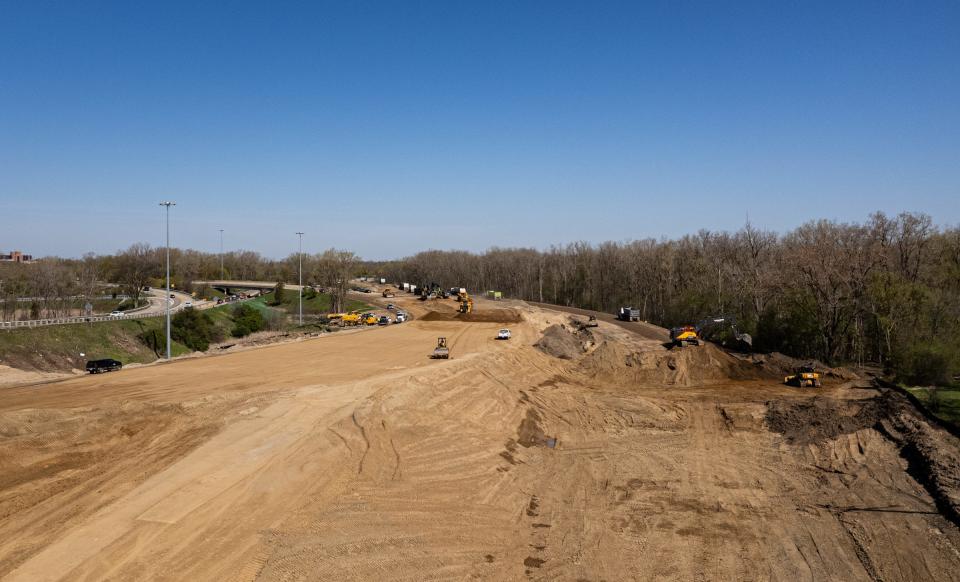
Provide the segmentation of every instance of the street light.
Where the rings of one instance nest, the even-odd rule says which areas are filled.
[[[224,229],[219,229],[220,237],[220,257],[221,277],[221,281],[225,280],[224,279],[224,274],[223,251],[223,235]]]
[[[303,232],[296,232],[299,238],[298,252],[299,270],[299,289],[298,293],[299,313],[299,325],[303,326],[302,299],[303,292],[302,285],[302,240]]]
[[[165,297],[166,307],[166,359],[171,360],[171,314],[170,287],[170,256],[169,233],[169,217],[170,207],[177,204],[171,201],[165,201],[158,204],[162,206],[166,207],[166,293]]]

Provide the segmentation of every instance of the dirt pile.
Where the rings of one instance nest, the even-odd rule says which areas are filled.
[[[865,429],[874,429],[899,448],[901,456],[908,462],[907,470],[928,492],[935,501],[941,513],[956,524],[960,525],[960,440],[942,428],[934,425],[917,410],[904,395],[892,390],[885,390],[880,396],[864,401],[847,401],[824,397],[802,402],[770,401],[765,421],[769,429],[782,434],[788,442],[799,445],[820,444],[838,437]]]
[[[662,349],[635,351],[619,343],[605,341],[579,363],[578,371],[588,376],[619,384],[662,385],[688,386],[705,383],[734,380],[745,380],[761,378],[767,376],[752,364],[734,357],[712,344],[667,350]]]
[[[534,346],[541,351],[549,355],[562,359],[575,359],[582,355],[587,348],[592,344],[592,334],[587,330],[573,331],[561,324],[553,324],[545,330],[542,337]]]
[[[452,321],[472,323],[499,323],[503,324],[520,323],[522,320],[520,313],[512,309],[491,309],[489,310],[475,311],[471,313],[465,314],[457,312],[447,312],[431,311],[418,319],[423,321]]]
[[[773,352],[768,354],[753,354],[737,355],[736,357],[742,360],[753,364],[765,374],[774,377],[784,377],[794,373],[799,366],[808,365],[813,367],[826,377],[844,381],[857,380],[859,376],[847,368],[833,368],[817,360],[807,360],[794,358],[778,352]]]

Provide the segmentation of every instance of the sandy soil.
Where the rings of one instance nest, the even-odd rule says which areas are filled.
[[[501,322],[426,318],[363,333],[345,334],[29,387],[4,388],[0,400],[0,576],[5,580],[449,580],[960,580],[960,531],[951,519],[958,440],[897,403],[860,383],[836,381],[819,390],[783,388],[758,365],[739,360],[711,346],[668,352],[654,335],[603,322],[565,359],[533,346],[552,325],[570,326],[569,315],[520,306],[523,316],[510,342],[493,339]],[[401,296],[392,301],[421,317],[431,310],[452,313],[452,302],[419,303]],[[451,361],[426,358],[441,334],[451,342]],[[505,307],[480,300],[477,312]]]

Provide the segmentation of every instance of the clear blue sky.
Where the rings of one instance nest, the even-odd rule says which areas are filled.
[[[281,257],[296,249],[296,230],[306,231],[304,249],[349,248],[368,258],[390,258],[429,248],[464,248],[634,239],[740,227],[747,216],[759,226],[783,231],[814,217],[861,221],[873,210],[928,212],[939,225],[960,223],[960,2],[940,2],[400,2],[0,2],[0,249],[75,256],[87,251],[110,252],[138,241],[162,245],[161,199],[174,199],[173,244],[216,252],[219,228],[226,229],[226,245]]]

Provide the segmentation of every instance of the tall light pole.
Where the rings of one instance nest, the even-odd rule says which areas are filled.
[[[165,297],[166,307],[166,359],[171,360],[171,311],[170,288],[170,259],[169,230],[169,217],[170,207],[177,204],[171,201],[164,201],[159,205],[166,207],[166,293]]]
[[[299,287],[298,295],[299,311],[299,325],[303,326],[302,297],[303,293],[302,288],[302,240],[303,232],[297,232],[299,239],[298,251],[299,273],[299,281],[298,279]]]
[[[223,235],[224,229],[219,229],[220,237],[220,257],[221,277],[221,281],[225,280],[224,279],[224,274],[223,251]]]

